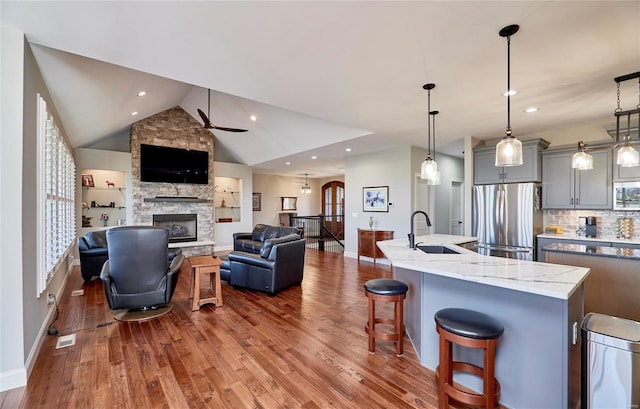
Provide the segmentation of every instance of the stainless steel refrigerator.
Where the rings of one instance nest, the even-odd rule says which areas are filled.
[[[543,218],[541,206],[541,185],[534,183],[517,183],[513,184],[479,185],[474,186],[473,195],[473,213],[472,217],[473,235],[478,237],[478,253],[486,255],[528,260],[535,260],[536,235],[542,233]]]

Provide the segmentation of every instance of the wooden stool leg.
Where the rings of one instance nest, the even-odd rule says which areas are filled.
[[[200,269],[196,267],[196,268],[192,269],[194,270],[194,278],[193,282],[194,290],[192,307],[192,311],[196,311],[200,308],[199,304],[200,298]]]
[[[368,322],[368,332],[369,352],[373,354],[375,351],[375,341],[374,337],[375,327],[375,300],[371,297],[368,296],[369,313]]]
[[[486,407],[489,409],[493,409],[496,403],[495,398],[495,340],[489,340],[484,351],[484,364],[483,368],[484,380],[484,392],[486,400]]]
[[[449,397],[445,390],[445,385],[453,383],[453,376],[451,368],[452,362],[452,344],[440,333],[439,342],[439,367],[437,368],[438,382],[439,409],[448,409],[449,403]]]
[[[396,356],[401,357],[403,354],[404,326],[403,323],[403,301],[401,300],[394,303],[395,317],[394,330],[398,336],[398,340],[396,342]]]

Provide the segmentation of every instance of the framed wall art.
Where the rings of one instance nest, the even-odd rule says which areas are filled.
[[[82,177],[82,186],[85,187],[94,187],[94,183],[93,176],[89,174],[84,174],[80,177]]]
[[[388,186],[377,186],[375,187],[363,187],[363,211],[368,212],[389,212],[388,191]]]
[[[255,211],[261,211],[261,193],[255,193],[255,191],[252,195],[252,210]]]

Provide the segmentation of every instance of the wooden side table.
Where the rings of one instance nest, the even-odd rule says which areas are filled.
[[[222,259],[210,256],[197,256],[188,258],[192,268],[192,278],[190,290],[190,298],[193,298],[192,311],[198,311],[201,305],[209,303],[214,303],[216,307],[222,307],[223,303],[221,287],[220,268],[222,264]],[[201,298],[200,277],[203,274],[210,274],[210,287],[212,293],[212,297],[206,298]]]
[[[393,231],[379,230],[374,230],[358,229],[358,260],[360,260],[360,256],[364,256],[373,258],[374,266],[376,262],[376,258],[383,258],[384,256],[381,250],[377,246],[376,242],[379,241],[393,239]]]

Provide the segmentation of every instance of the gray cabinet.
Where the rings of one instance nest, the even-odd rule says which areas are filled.
[[[636,167],[622,167],[617,164],[617,156],[618,150],[616,149],[613,154],[613,182],[623,182],[640,181],[640,166]]]
[[[542,172],[543,208],[550,209],[612,209],[613,200],[612,181],[612,151],[595,152],[591,153],[594,160],[594,169],[588,170],[576,170],[571,167],[571,161],[576,149],[545,152],[542,156]]]
[[[523,142],[523,165],[511,167],[495,167],[495,146],[486,146],[474,148],[474,184],[480,185],[485,184],[510,183],[533,182],[537,182],[541,181],[540,151],[548,146],[548,142],[542,139],[537,139]]]

